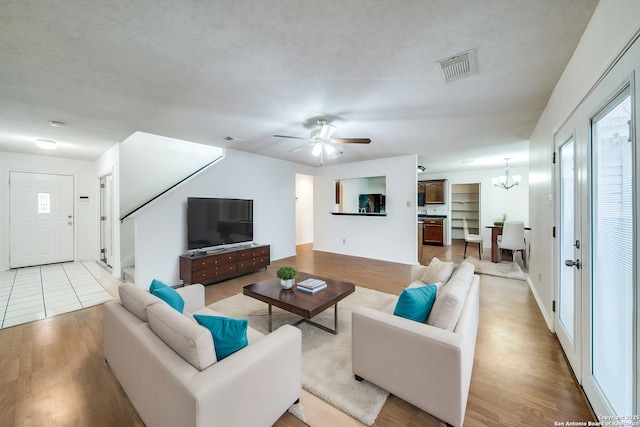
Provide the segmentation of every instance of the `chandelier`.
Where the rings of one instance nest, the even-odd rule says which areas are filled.
[[[492,178],[492,182],[495,187],[503,188],[507,190],[515,186],[519,185],[521,179],[521,175],[510,175],[509,170],[509,162],[508,164],[510,158],[505,158],[506,163],[505,170],[505,175],[500,176],[498,177]]]

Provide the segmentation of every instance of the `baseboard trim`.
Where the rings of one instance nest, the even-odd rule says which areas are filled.
[[[538,305],[539,309],[542,314],[547,326],[551,332],[555,333],[554,323],[552,315],[549,315],[545,309],[544,305],[532,282],[530,277],[528,277],[527,282]]]

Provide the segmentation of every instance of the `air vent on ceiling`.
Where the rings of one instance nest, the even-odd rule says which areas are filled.
[[[467,51],[437,62],[440,72],[441,77],[445,83],[461,79],[475,74],[475,63],[473,50]]]

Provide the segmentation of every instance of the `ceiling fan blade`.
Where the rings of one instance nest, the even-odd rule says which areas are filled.
[[[311,144],[307,144],[294,149],[290,150],[291,153],[297,152],[303,149],[314,146],[316,144],[314,143],[309,143]]]
[[[336,138],[331,140],[334,143],[358,144],[368,144],[372,141],[368,138]]]
[[[294,136],[280,135],[273,135],[273,137],[283,138],[298,139],[307,140],[310,138],[306,137],[298,137]]]

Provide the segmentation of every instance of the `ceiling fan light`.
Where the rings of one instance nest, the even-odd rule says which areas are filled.
[[[36,139],[35,144],[38,147],[43,149],[52,150],[57,148],[57,142],[55,141],[44,139]]]
[[[320,130],[319,136],[322,138],[328,139],[332,136],[336,129],[336,127],[332,125],[328,124],[323,124]]]
[[[335,151],[335,149],[332,143],[326,143],[324,144],[324,148],[326,152],[326,153],[330,155],[331,154]]]
[[[315,157],[319,156],[322,151],[322,143],[316,143],[313,148],[312,153]]]

